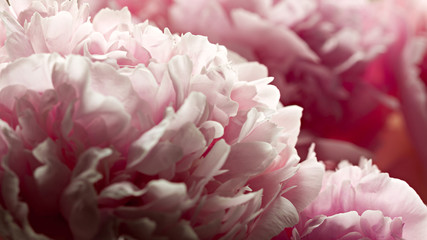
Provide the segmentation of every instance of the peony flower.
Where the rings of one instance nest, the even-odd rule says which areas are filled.
[[[7,32],[7,39],[2,49],[6,49],[0,76],[0,218],[0,235],[7,239],[154,239],[158,238],[197,239],[268,239],[298,222],[298,215],[316,196],[320,189],[323,167],[317,162],[313,150],[309,154],[307,160],[301,163],[295,147],[299,131],[302,108],[295,106],[282,107],[279,102],[280,95],[263,65],[228,54],[225,47],[209,43],[206,37],[190,35],[177,36],[144,23],[132,25],[129,10],[102,10],[90,20],[87,13],[87,5],[78,6],[75,1],[47,1],[40,2],[17,1],[1,13]]]
[[[427,7],[424,0],[334,1],[329,0],[271,1],[229,1],[177,0],[170,4],[163,18],[170,20],[166,25],[176,32],[191,32],[208,36],[211,41],[223,44],[246,58],[259,61],[267,66],[269,71],[275,78],[274,84],[280,88],[282,104],[298,104],[304,108],[302,129],[297,146],[302,154],[312,142],[316,142],[316,153],[332,170],[341,159],[347,159],[355,163],[361,156],[372,157],[382,170],[390,172],[392,176],[404,179],[426,200],[427,194],[425,190],[427,170],[426,138],[425,90],[427,62],[425,55]],[[148,16],[140,15],[145,9],[133,6],[136,18],[143,19]],[[399,126],[390,127],[390,123],[401,116],[405,117]]]
[[[168,21],[166,25],[174,32],[190,32],[208,36],[211,41],[220,43],[248,59],[258,61],[267,66],[269,71],[275,78],[273,83],[281,90],[281,100],[285,105],[296,104],[304,108],[302,131],[298,147],[305,150],[314,140],[320,159],[337,161],[345,158],[356,162],[361,155],[370,157],[376,149],[379,133],[389,114],[398,108],[393,88],[386,82],[378,81],[374,74],[384,55],[396,43],[399,32],[393,23],[401,20],[398,12],[391,1],[333,1],[329,0],[277,1],[235,1],[176,0],[172,3],[168,2],[168,11],[164,11],[165,4],[160,4],[152,9],[162,9],[162,21],[158,24],[162,26],[164,18]],[[139,6],[120,0],[134,10],[136,18],[143,19],[149,17],[150,11],[144,11],[144,4]],[[346,151],[334,151],[338,148]],[[156,22],[157,17],[151,19]]]
[[[290,239],[422,239],[427,233],[427,208],[417,194],[408,184],[401,180],[389,177],[387,173],[381,173],[372,162],[363,159],[358,166],[353,166],[347,162],[341,162],[336,171],[327,171],[323,180],[322,190],[317,198],[301,213],[300,221],[293,229]],[[284,232],[273,239],[288,239],[288,234]]]
[[[144,37],[154,37],[150,42],[140,39],[142,32],[151,31],[147,23],[136,25],[132,24],[130,14],[127,10],[115,11],[105,9],[101,11],[90,22],[89,11],[89,5],[84,4],[79,8],[76,1],[65,1],[48,0],[44,1],[13,1],[10,8],[3,10],[4,27],[8,30],[7,39],[1,51],[7,53],[5,61],[11,61],[37,53],[57,52],[62,55],[77,54],[89,57],[94,61],[108,61],[115,64],[124,65],[135,65],[140,63],[147,64],[151,57],[144,44],[161,44],[165,37],[156,39],[153,35],[158,34],[156,30],[152,35],[148,34]]]

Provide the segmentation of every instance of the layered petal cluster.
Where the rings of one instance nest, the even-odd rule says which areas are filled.
[[[291,234],[284,232],[276,239],[405,239],[422,239],[427,233],[427,208],[412,188],[403,181],[391,177],[386,173],[381,173],[371,161],[362,160],[359,166],[354,166],[346,162],[341,162],[336,171],[327,171],[323,180],[322,190],[316,200],[305,209],[301,214],[300,222],[293,229]]]
[[[6,40],[1,50],[1,58],[2,62],[12,61],[22,57],[26,57],[36,53],[44,53],[55,52],[65,56],[71,54],[77,54],[89,57],[94,61],[105,61],[123,66],[141,64],[147,64],[152,57],[146,48],[151,47],[153,52],[157,48],[163,49],[162,43],[167,37],[162,35],[158,38],[158,29],[153,30],[147,22],[135,25],[131,22],[131,15],[127,9],[116,11],[105,9],[97,13],[91,21],[89,14],[89,4],[83,4],[79,5],[76,1],[59,0],[27,1],[11,1],[11,7],[1,5],[2,11],[3,26],[6,30]],[[168,54],[166,45],[164,54]]]
[[[302,131],[297,145],[300,150],[306,149],[314,140],[318,157],[326,161],[328,168],[333,169],[341,159],[349,159],[355,164],[361,156],[372,157],[379,167],[393,176],[406,180],[426,201],[427,151],[424,146],[427,139],[426,89],[427,69],[426,39],[427,31],[427,6],[424,0],[358,0],[354,1],[310,0],[293,1],[285,0],[212,0],[138,1],[142,4],[124,0],[109,0],[109,6],[129,6],[135,18],[140,20],[150,18],[161,26],[168,26],[175,32],[191,32],[208,36],[211,41],[223,44],[246,58],[259,61],[267,66],[281,92],[281,99],[284,104],[297,104],[304,108]]]
[[[103,8],[122,9],[120,8],[127,7],[132,15],[134,20],[137,22],[146,21],[144,20],[150,19],[151,23],[161,28],[167,27],[169,20],[168,13],[169,7],[173,4],[174,0],[78,0],[80,5],[88,3],[90,6],[89,10],[91,16],[95,15]]]
[[[216,0],[212,1],[194,0],[177,0],[168,4],[168,11],[162,10],[168,26],[174,32],[189,32],[206,35],[211,41],[220,43],[248,59],[258,61],[266,65],[275,79],[274,84],[280,88],[282,101],[285,105],[296,104],[304,108],[303,123],[303,132],[300,143],[300,147],[308,147],[312,141],[316,141],[318,153],[322,159],[339,160],[345,158],[357,161],[361,155],[371,155],[376,145],[376,138],[388,115],[398,107],[396,99],[390,95],[396,90],[383,81],[378,81],[376,76],[378,67],[382,62],[384,55],[398,39],[400,25],[394,23],[399,20],[395,4],[391,1],[345,0],[340,2],[329,0],[276,1],[264,0]],[[132,5],[130,1],[118,1],[124,4],[129,3],[136,16],[142,19],[149,16],[144,14],[144,5]],[[152,9],[164,9],[165,3],[160,4]],[[346,149],[342,151],[330,151],[335,148]]]
[[[279,90],[270,83],[266,67],[229,54],[225,47],[209,43],[206,37],[187,34],[180,37],[144,23],[133,25],[128,10],[102,10],[90,21],[85,3],[80,6],[74,1],[16,1],[1,13],[7,32],[0,78],[0,235],[8,239],[268,239],[298,222],[300,213],[319,193],[323,170],[312,150],[302,164],[295,148],[299,131],[302,108],[295,106],[281,107]]]

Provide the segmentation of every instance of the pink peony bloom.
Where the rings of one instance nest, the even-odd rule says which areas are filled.
[[[427,208],[413,189],[403,181],[389,177],[387,173],[381,173],[371,162],[363,159],[360,163],[360,167],[351,165],[347,162],[341,162],[336,171],[327,171],[324,177],[322,189],[318,197],[301,213],[299,225],[294,226],[290,239],[344,239],[348,240],[353,239],[423,239],[427,234]],[[283,233],[273,239],[289,239],[287,232]]]
[[[371,156],[383,170],[390,172],[391,176],[405,179],[427,202],[427,151],[424,145],[427,141],[426,85],[427,81],[427,56],[425,48],[427,44],[427,3],[422,0],[381,0],[377,1],[359,0],[355,1],[311,0],[290,1],[224,0],[209,1],[197,0],[178,0],[170,4],[168,12],[164,19],[169,19],[168,25],[173,31],[182,32],[190,31],[194,33],[207,35],[211,41],[218,42],[249,59],[259,61],[267,66],[281,92],[281,99],[284,104],[297,104],[304,108],[302,131],[297,145],[302,151],[315,141],[317,157],[327,161],[327,167],[333,168],[342,158],[357,162],[360,156]],[[398,116],[404,117],[399,126],[390,127],[389,123]],[[144,8],[134,11],[143,12]]]
[[[316,141],[316,152],[319,158],[326,161],[327,167],[332,169],[342,159],[348,159],[354,163],[362,156],[373,157],[381,169],[389,172],[392,176],[404,179],[427,201],[427,160],[427,150],[424,146],[427,141],[426,85],[427,81],[427,55],[425,50],[427,29],[427,6],[425,0],[301,0],[297,1],[275,0],[211,0],[141,1],[145,4],[137,5],[130,1],[111,0],[109,5],[129,6],[135,18],[142,20],[148,18],[162,26],[168,26],[175,32],[191,32],[208,36],[211,41],[220,43],[251,60],[257,60],[267,66],[281,92],[281,99],[284,104],[297,104],[304,108],[302,131],[297,145],[301,152]],[[405,119],[400,125],[390,128],[389,122],[396,118],[397,114]],[[401,139],[401,134],[410,135]],[[148,11],[145,6],[151,6]]]
[[[89,7],[86,3],[79,7],[76,1],[47,0],[45,1],[13,1],[10,8],[3,10],[2,17],[7,33],[7,38],[1,52],[6,52],[9,59],[2,57],[3,61],[10,61],[36,53],[56,52],[64,56],[70,54],[77,54],[89,57],[94,61],[105,61],[122,65],[135,65],[141,63],[147,64],[151,57],[146,45],[151,44],[161,48],[166,35],[157,39],[158,31],[152,31],[152,34],[146,34],[145,38],[151,38],[151,42],[144,39],[141,33],[152,30],[147,23],[135,25],[131,23],[131,15],[127,10],[115,11],[105,9],[101,11],[90,22]],[[152,47],[154,52],[156,47]]]
[[[157,238],[196,239],[270,239],[284,228],[294,226],[299,220],[298,214],[318,195],[324,168],[318,163],[312,151],[304,162],[300,163],[295,147],[299,131],[302,108],[294,106],[280,107],[278,88],[269,84],[272,80],[263,65],[246,61],[228,53],[225,47],[209,43],[205,37],[187,34],[180,37],[144,23],[133,25],[128,10],[101,10],[91,21],[88,17],[86,5],[78,6],[75,1],[15,1],[11,8],[3,11],[2,16],[7,30],[0,80],[0,236],[10,239],[153,239]]]
[[[206,35],[211,41],[220,43],[248,59],[258,61],[267,66],[270,72],[275,78],[274,84],[280,89],[282,104],[298,104],[304,108],[302,131],[299,144],[302,149],[306,148],[315,140],[320,159],[340,160],[344,158],[357,162],[361,155],[371,156],[377,144],[377,136],[389,114],[399,107],[393,93],[394,89],[389,87],[387,82],[376,81],[373,70],[384,55],[396,41],[399,32],[394,22],[400,20],[396,9],[391,1],[346,0],[337,2],[332,0],[271,1],[263,0],[216,0],[212,1],[196,0],[177,0],[169,3],[168,11],[161,11],[165,15],[161,18],[168,20],[166,25],[174,32],[189,32]],[[131,4],[129,0],[130,7],[138,19],[145,19],[149,15],[144,15],[144,7]],[[163,9],[165,4],[160,4],[155,9]],[[334,151],[338,148],[343,151]]]

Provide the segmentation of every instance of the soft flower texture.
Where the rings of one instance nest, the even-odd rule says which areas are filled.
[[[162,28],[167,26],[168,20],[168,14],[167,14],[169,6],[173,3],[174,0],[117,0],[111,5],[117,4],[120,7],[128,7],[131,12],[133,16],[137,16],[138,19],[144,19],[142,20],[149,19],[155,22],[158,26]],[[108,3],[110,1],[103,1],[104,3]]]
[[[136,21],[144,21],[148,19],[154,23],[161,28],[167,27],[169,21],[168,14],[169,8],[174,2],[174,0],[78,0],[79,4],[90,3],[90,13],[93,17],[99,10],[103,8],[108,7],[115,9],[120,9],[124,7],[127,7]]]
[[[275,79],[274,84],[280,88],[282,101],[285,105],[296,104],[304,107],[303,130],[299,143],[300,147],[307,148],[314,140],[317,144],[316,149],[321,159],[340,160],[344,158],[357,162],[361,155],[369,156],[376,147],[377,135],[386,119],[388,114],[398,107],[397,100],[387,94],[394,89],[389,89],[386,83],[377,81],[372,75],[372,69],[381,57],[395,41],[398,30],[394,23],[397,17],[396,9],[391,1],[345,0],[301,0],[297,1],[279,0],[215,0],[211,1],[197,0],[177,0],[169,3],[168,11],[158,11],[167,14],[161,19],[167,19],[167,26],[174,32],[191,32],[208,36],[211,41],[220,43],[248,59],[256,60],[266,65]],[[130,1],[122,0],[120,4],[127,3],[131,11],[137,13],[135,17],[145,18],[143,5],[135,5]],[[164,9],[166,4],[162,3],[150,9]],[[150,5],[154,5],[153,1],[143,1]],[[336,151],[337,147],[344,150]]]
[[[152,52],[159,52],[156,58],[161,61],[169,59],[170,44],[169,37],[159,31],[147,26],[148,23],[133,25],[130,14],[126,9],[119,11],[106,10],[100,11],[90,22],[89,11],[89,5],[83,3],[80,8],[75,1],[58,1],[54,0],[32,1],[11,1],[11,7],[3,8],[1,16],[8,36],[1,51],[2,55],[0,60],[6,62],[29,56],[35,53],[44,53],[55,52],[64,56],[70,54],[78,54],[89,57],[94,61],[105,61],[120,65],[135,65],[140,63],[147,64],[151,57],[146,48],[150,46]],[[149,40],[143,38],[152,38]]]
[[[424,145],[427,141],[427,93],[425,85],[427,81],[427,54],[423,54],[427,43],[427,5],[425,0],[300,0],[296,1],[284,0],[187,0],[161,1],[145,0],[141,6],[126,0],[110,0],[110,5],[127,5],[136,19],[150,18],[162,26],[168,26],[175,32],[191,32],[208,36],[211,41],[220,43],[249,59],[259,61],[267,66],[281,92],[281,99],[284,104],[297,104],[304,108],[302,130],[297,147],[304,151],[314,140],[319,159],[327,161],[327,167],[334,167],[341,159],[349,159],[355,164],[361,156],[372,156],[382,169],[388,171],[393,176],[407,180],[427,202],[427,151]]]
[[[338,240],[377,239],[389,240],[408,239],[414,240],[424,239],[427,234],[427,208],[417,194],[408,184],[401,180],[389,177],[388,173],[381,173],[375,165],[370,161],[363,159],[357,167],[345,162],[341,162],[336,171],[327,171],[324,176],[322,189],[318,197],[300,214],[300,222],[290,231],[285,231],[274,239],[295,239]]]
[[[90,20],[87,5],[78,6],[75,1],[18,1],[12,1],[10,10],[4,3],[1,15],[7,35],[2,51],[0,82],[0,236],[7,239],[270,239],[299,221],[299,213],[318,195],[324,170],[311,149],[306,160],[300,163],[295,147],[299,131],[302,108],[295,106],[281,107],[279,90],[270,83],[266,67],[228,53],[225,47],[212,44],[204,37],[187,34],[180,37],[144,23],[132,25],[129,11],[103,9]]]

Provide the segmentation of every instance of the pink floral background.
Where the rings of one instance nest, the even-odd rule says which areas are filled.
[[[421,0],[298,0],[81,0],[0,0],[0,239],[46,240],[51,239],[338,239],[421,239],[427,235],[427,138],[427,4]]]

